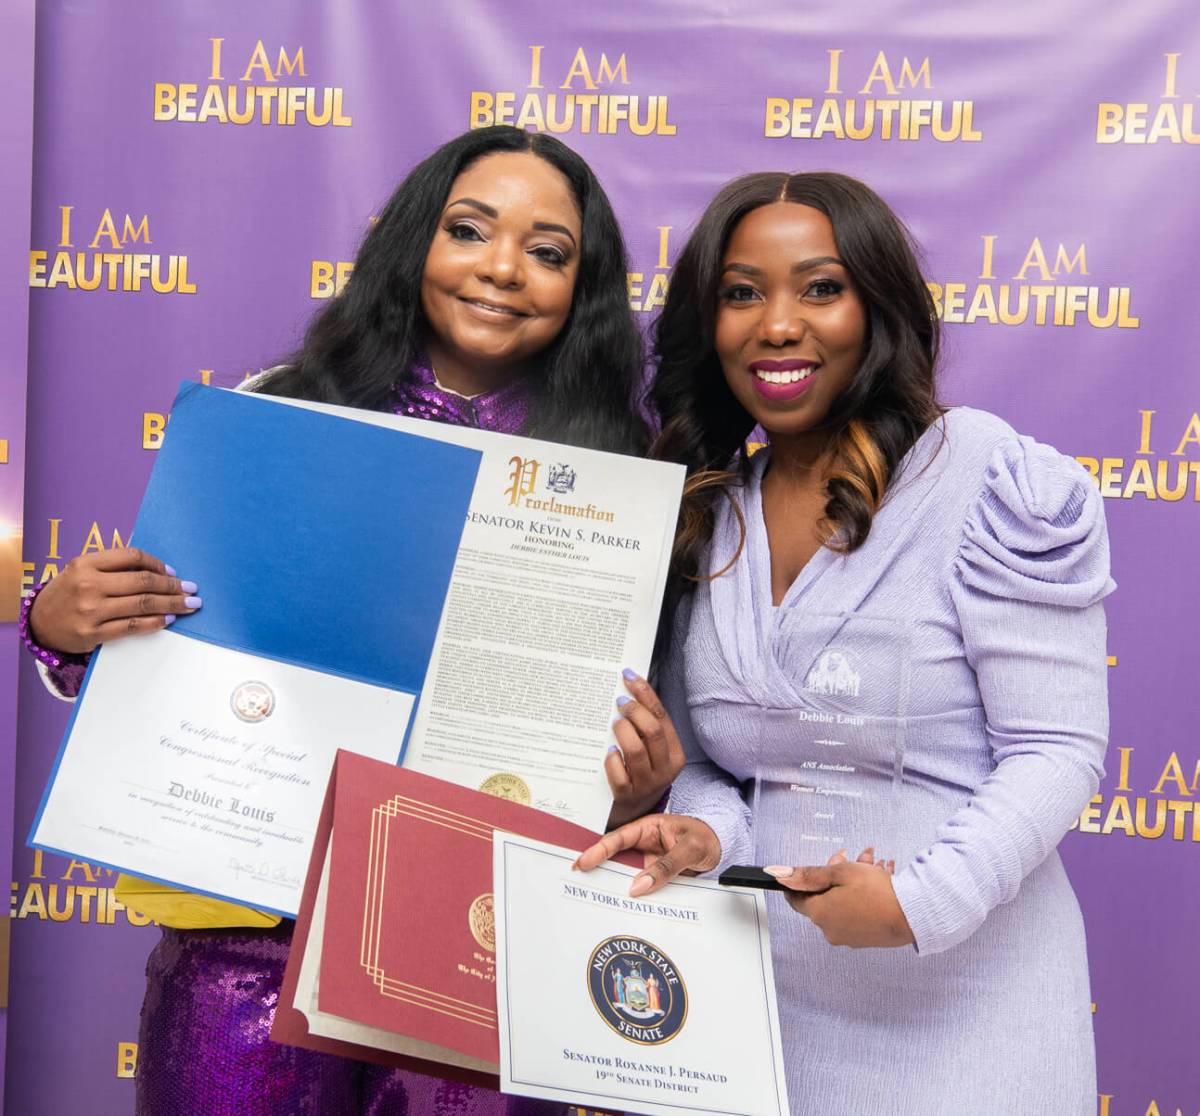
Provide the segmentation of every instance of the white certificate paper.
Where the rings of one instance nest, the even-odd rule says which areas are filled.
[[[337,749],[341,747],[393,763],[397,759],[415,700],[408,694],[270,660],[163,631],[106,645],[97,657],[88,682],[89,698],[77,706],[71,757],[51,783],[35,834],[37,845],[68,854],[84,846],[91,861],[292,917],[297,912],[313,839]],[[125,715],[131,706],[140,710],[137,719]]]
[[[626,667],[644,676],[649,667],[669,565],[685,471],[681,466],[464,427],[291,400],[271,399],[478,450],[482,456],[430,663],[403,761],[403,767],[530,805],[599,832],[604,829],[613,799],[603,769]]]
[[[684,1113],[735,1116],[787,1116],[788,1106],[764,896],[756,891],[725,888],[710,880],[681,880],[646,898],[630,899],[627,891],[637,871],[611,862],[585,874],[570,869],[577,852],[497,831],[494,840],[494,876],[502,1091],[615,1111],[671,1116]]]

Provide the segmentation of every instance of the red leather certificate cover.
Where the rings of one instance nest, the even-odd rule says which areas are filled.
[[[590,831],[528,807],[341,750],[336,760],[311,859],[272,1036],[274,1040],[498,1088],[496,1076],[443,1061],[458,1056],[493,1066],[498,1060],[492,896],[492,831],[497,828],[581,851],[597,839]],[[331,842],[317,997],[319,1012],[430,1044],[435,1062],[310,1033],[307,1017],[293,1006],[322,876]]]

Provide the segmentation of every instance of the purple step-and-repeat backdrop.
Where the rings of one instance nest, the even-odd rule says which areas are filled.
[[[647,324],[662,303],[674,256],[709,196],[732,175],[760,169],[836,169],[866,179],[897,208],[920,240],[948,339],[942,389],[948,402],[977,404],[1081,459],[1106,499],[1119,592],[1109,601],[1112,738],[1108,777],[1064,847],[1088,926],[1099,1058],[1099,1116],[1193,1116],[1200,1107],[1200,1067],[1194,1039],[1200,756],[1192,723],[1197,605],[1188,555],[1200,539],[1200,394],[1192,356],[1200,347],[1200,319],[1191,303],[1200,127],[1200,29],[1192,0],[1147,0],[1135,10],[1074,0],[875,5],[628,1],[552,9],[531,0],[448,5],[240,3],[90,5],[49,0],[38,6],[31,240],[29,246],[28,476],[22,566],[26,587],[52,576],[74,555],[125,540],[181,377],[229,385],[291,348],[308,316],[338,289],[370,218],[416,159],[463,128],[504,121],[557,133],[592,161],[617,206],[631,248],[630,303]],[[109,873],[22,847],[69,710],[48,697],[27,661],[20,668],[7,1108],[24,1116],[129,1111],[144,964],[157,933],[116,903]],[[354,577],[354,540],[346,540],[345,576]],[[5,207],[20,190],[5,179]]]
[[[26,255],[29,237],[32,161],[35,21],[33,0],[14,0],[0,11],[0,118],[0,272],[0,863],[9,863],[12,857],[18,662],[20,653],[15,623],[19,601],[24,476],[28,295]],[[4,1067],[3,1047],[7,1021],[11,920],[0,923],[0,1075]]]

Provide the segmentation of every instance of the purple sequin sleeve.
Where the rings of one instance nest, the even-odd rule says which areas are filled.
[[[68,700],[77,697],[91,655],[60,652],[39,645],[33,638],[29,620],[34,602],[48,582],[44,582],[32,590],[22,601],[18,618],[18,634],[26,648],[44,669],[44,677],[60,697]]]

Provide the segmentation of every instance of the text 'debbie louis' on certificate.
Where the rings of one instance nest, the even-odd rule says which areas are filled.
[[[610,862],[586,874],[571,870],[576,852],[498,831],[493,842],[501,1080],[503,1092],[568,1102],[586,1108],[675,1116],[701,1114],[787,1116],[788,1106],[763,893],[721,887],[711,880],[680,880],[651,896],[631,900],[627,890],[638,871]]]

